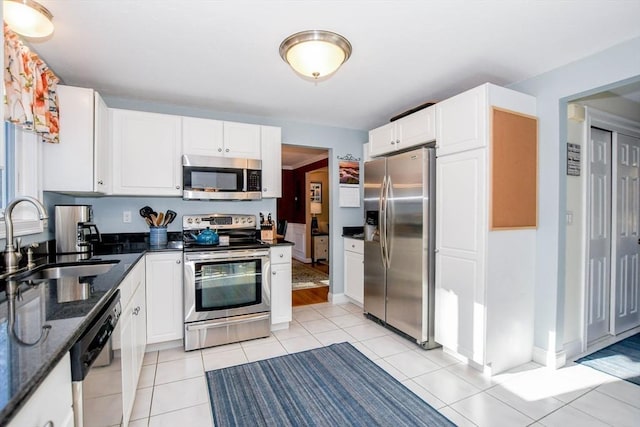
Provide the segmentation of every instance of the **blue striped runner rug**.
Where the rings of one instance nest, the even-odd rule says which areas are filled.
[[[617,377],[638,385],[640,385],[640,333],[618,342],[577,360],[576,362]]]
[[[414,394],[381,368],[366,357],[347,342],[325,347],[212,371],[206,373],[215,427],[238,426],[397,426],[456,426],[452,422]]]

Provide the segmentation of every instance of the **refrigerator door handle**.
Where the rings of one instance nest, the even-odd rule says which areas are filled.
[[[384,195],[385,203],[385,215],[384,219],[385,227],[384,237],[385,241],[385,259],[386,267],[390,269],[390,253],[391,251],[389,235],[389,226],[392,222],[392,218],[393,212],[391,211],[392,207],[390,204],[389,199],[392,185],[391,178],[387,175],[385,190],[385,197]]]
[[[383,179],[380,191],[379,204],[378,230],[379,234],[380,244],[381,257],[383,264],[385,268],[387,267],[385,254],[386,252],[385,243],[386,245],[385,238],[386,229],[385,216],[386,216],[385,211],[386,207],[385,200],[386,180],[387,180],[386,174]]]

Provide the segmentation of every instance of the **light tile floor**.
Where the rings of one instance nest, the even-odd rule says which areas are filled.
[[[184,353],[182,349],[146,353],[130,427],[176,426],[205,427],[213,426],[205,377],[206,371],[347,341],[459,426],[633,426],[640,426],[640,387],[581,365],[571,364],[559,370],[551,370],[532,362],[489,379],[438,349],[426,351],[362,316],[360,308],[352,304],[336,305],[327,303],[294,308],[294,320],[288,330],[277,331],[267,338]]]

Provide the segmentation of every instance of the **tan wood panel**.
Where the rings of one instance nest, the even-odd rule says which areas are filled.
[[[506,110],[492,107],[491,175],[491,198],[490,229],[495,230],[525,228],[537,228],[538,208],[538,159],[537,136],[537,118]]]

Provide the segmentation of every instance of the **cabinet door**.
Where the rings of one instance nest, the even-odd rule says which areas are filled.
[[[391,123],[369,131],[369,154],[373,157],[388,153],[396,150],[395,125]]]
[[[109,138],[109,109],[99,94],[95,91],[94,96],[94,111],[95,109],[94,136],[94,187],[97,192],[107,194],[112,193],[112,165],[111,146]]]
[[[224,147],[223,130],[223,122],[216,120],[188,117],[182,117],[182,150],[183,154],[192,155],[215,156],[223,156]]]
[[[292,270],[291,262],[282,264],[272,264],[271,269],[271,323],[275,324],[292,321]]]
[[[282,185],[281,181],[282,177],[281,158],[281,129],[278,127],[261,126],[261,142],[262,174],[262,198],[278,198],[282,196]]]
[[[183,302],[182,285],[183,275],[182,252],[163,252],[146,254],[146,299],[147,321],[147,343],[157,343],[179,339],[183,338]]]
[[[485,243],[487,230],[486,173],[486,149],[477,149],[457,154],[439,157],[436,167],[436,180],[438,199],[436,206],[436,245],[435,289],[435,340],[444,346],[480,364],[484,364],[485,316],[486,305],[485,296]]]
[[[8,423],[8,427],[42,426],[50,425],[55,426],[73,426],[72,389],[70,359],[68,351],[63,358],[53,369],[39,386],[12,420]]]
[[[436,139],[435,120],[435,107],[429,107],[397,120],[396,125],[396,149],[403,149],[433,141]]]
[[[364,254],[345,250],[344,255],[344,277],[345,295],[362,306],[364,298]]]
[[[118,325],[120,329],[120,339],[121,343],[120,354],[121,355],[122,397],[123,425],[128,425],[134,401],[137,382],[138,377],[135,374],[134,365],[135,367],[135,340],[134,336],[135,320],[133,314],[132,304],[124,308],[120,319]]]
[[[486,122],[487,98],[485,85],[483,85],[460,94],[436,104],[437,116],[437,123],[436,130],[437,136],[438,156],[446,155],[486,146]]]
[[[43,170],[43,187],[44,191],[79,192],[95,192],[94,185],[94,91],[91,89],[60,85],[57,89],[60,108],[60,144],[43,144],[44,163]]]
[[[224,156],[230,157],[261,159],[260,136],[260,125],[231,122],[224,122]]]
[[[181,195],[181,118],[177,116],[126,110],[111,109],[113,156],[113,193],[119,195],[147,195],[176,196]]]

